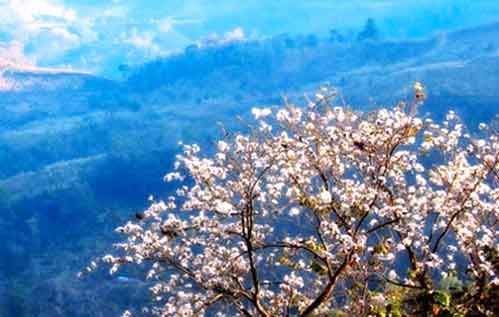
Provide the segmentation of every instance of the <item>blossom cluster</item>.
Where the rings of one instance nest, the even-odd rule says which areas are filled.
[[[362,113],[335,104],[335,92],[324,88],[306,108],[287,103],[281,108],[252,109],[256,121],[249,134],[235,133],[218,142],[215,155],[203,156],[199,145],[185,145],[175,164],[175,171],[165,176],[165,180],[180,184],[174,196],[154,201],[138,218],[116,229],[127,238],[116,246],[119,251],[101,259],[109,264],[113,273],[123,265],[147,265],[146,279],[154,282],[152,312],[159,316],[328,316],[338,312],[351,316],[366,316],[387,303],[384,295],[392,287],[431,293],[437,290],[442,280],[453,274],[466,281],[470,299],[492,285],[499,285],[498,267],[499,165],[499,136],[482,123],[481,131],[473,134],[467,131],[454,112],[450,112],[440,125],[429,118],[418,118],[415,110],[423,100],[418,99],[410,104],[401,103],[394,108]]]

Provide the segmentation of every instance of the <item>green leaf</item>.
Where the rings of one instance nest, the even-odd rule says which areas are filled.
[[[444,291],[436,291],[433,295],[434,302],[438,304],[443,307],[449,307],[451,301],[451,297],[450,294]]]
[[[327,269],[325,266],[318,262],[314,260],[315,261],[311,261],[310,266],[311,269],[315,272],[320,275],[324,275],[327,274]]]

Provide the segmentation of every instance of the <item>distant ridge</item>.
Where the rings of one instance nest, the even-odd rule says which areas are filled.
[[[92,75],[92,73],[81,70],[78,70],[67,68],[41,67],[28,64],[17,63],[13,62],[0,58],[0,73],[8,71],[15,72],[26,72],[44,74],[75,74]]]
[[[22,59],[15,59],[3,56],[0,56],[0,91],[17,91],[21,90],[33,84],[28,82],[20,80],[15,77],[26,77],[26,75],[54,76],[61,75],[90,76],[95,76],[91,73],[83,70],[78,70],[67,68],[43,67],[33,65]]]
[[[498,20],[483,24],[481,24],[476,26],[458,29],[456,30],[445,32],[446,33],[453,36],[459,36],[468,35],[487,32],[499,32],[499,20]]]
[[[97,76],[89,72],[82,70],[78,70],[66,68],[56,68],[42,67],[26,64],[6,63],[0,60],[0,92],[17,92],[29,90],[31,91],[38,90],[54,90],[65,87],[72,89],[78,89],[83,86],[85,82],[94,81],[98,81],[112,83],[113,81]]]

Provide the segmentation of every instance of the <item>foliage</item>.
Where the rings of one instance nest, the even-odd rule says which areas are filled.
[[[111,266],[110,272],[114,273],[123,265],[148,266],[147,278],[155,284],[151,287],[154,303],[151,312],[161,316],[306,316],[397,316],[420,315],[447,316],[492,316],[497,312],[491,303],[498,286],[498,242],[496,225],[499,211],[499,135],[491,132],[478,138],[469,135],[454,113],[450,112],[442,124],[417,117],[417,108],[425,100],[424,87],[416,82],[414,101],[409,104],[401,103],[391,110],[383,109],[368,113],[358,113],[335,104],[335,92],[325,87],[305,109],[289,103],[282,109],[252,109],[258,124],[247,135],[236,133],[218,142],[216,154],[211,157],[201,157],[199,145],[185,145],[183,154],[177,156],[176,171],[165,176],[166,181],[183,181],[175,197],[152,202],[149,209],[116,230],[128,238],[115,246],[122,252],[100,259]],[[91,271],[98,265],[93,262],[86,270]]]

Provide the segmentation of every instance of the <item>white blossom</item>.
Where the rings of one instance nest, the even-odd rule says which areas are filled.
[[[153,303],[150,311],[159,316],[287,316],[291,306],[301,316],[308,312],[318,316],[327,316],[333,309],[347,316],[365,315],[371,304],[381,308],[387,296],[378,291],[389,291],[393,282],[409,289],[423,289],[429,293],[438,289],[440,281],[465,264],[467,270],[459,273],[465,276],[470,290],[497,283],[498,275],[493,257],[498,251],[498,231],[491,224],[498,220],[499,200],[498,178],[499,136],[485,133],[488,127],[480,125],[480,140],[469,134],[454,112],[450,111],[442,125],[430,119],[421,120],[409,107],[402,104],[392,109],[381,109],[365,114],[336,105],[326,88],[317,95],[317,105],[305,109],[289,104],[273,113],[270,108],[253,108],[251,112],[258,124],[247,135],[240,133],[216,143],[216,153],[211,157],[203,155],[198,145],[183,145],[183,152],[177,156],[174,171],[165,176],[166,181],[180,180],[175,196],[163,200],[151,198],[150,207],[115,230],[125,238],[115,246],[119,251],[90,263],[86,271],[93,272],[101,261],[109,266],[112,275],[123,266],[134,265],[154,284],[151,288]],[[397,267],[403,258],[410,266],[406,272]],[[368,292],[357,289],[357,285],[367,285]]]
[[[251,111],[255,118],[256,119],[258,119],[271,115],[272,112],[271,109],[267,108],[260,109],[258,108],[252,108],[252,110]]]

